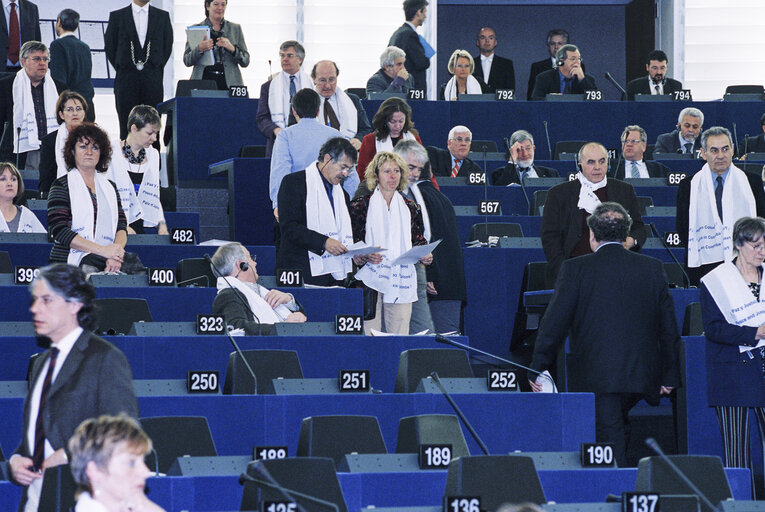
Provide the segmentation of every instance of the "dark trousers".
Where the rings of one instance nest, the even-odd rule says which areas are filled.
[[[120,139],[125,140],[128,130],[127,124],[131,109],[137,105],[145,104],[156,108],[163,100],[163,71],[155,69],[133,70],[122,69],[117,72],[114,83],[115,104],[119,119],[120,131]]]
[[[631,393],[595,393],[596,435],[596,441],[613,443],[615,460],[619,467],[627,467],[627,450],[630,434],[629,411],[643,398],[643,394]]]

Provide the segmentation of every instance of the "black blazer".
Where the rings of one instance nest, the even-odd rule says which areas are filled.
[[[58,130],[55,130],[41,139],[39,171],[39,182],[38,189],[42,197],[46,197],[54,180],[57,178],[57,164],[55,154],[55,146]]]
[[[432,172],[436,176],[451,176],[452,165],[451,160],[451,155],[449,151],[445,149],[441,149],[433,146],[428,146],[427,149]],[[469,158],[465,158],[460,167],[458,176],[466,176],[471,172],[483,172],[482,169]]]
[[[306,283],[322,286],[327,286],[337,284],[331,274],[319,276],[311,276],[310,266],[307,251],[313,252],[320,255],[324,253],[324,245],[328,237],[307,228],[306,207],[307,190],[306,185],[306,174],[304,170],[294,173],[288,174],[282,181],[278,194],[279,214],[279,224],[281,232],[280,244],[277,252],[276,269],[301,270]],[[350,202],[347,192],[343,191],[347,208]]]
[[[670,153],[677,154],[682,152],[679,139],[679,130],[675,128],[672,132],[659,135],[657,138],[654,150],[653,155],[664,153]],[[701,149],[701,137],[699,136],[694,142],[693,151],[695,152]]]
[[[67,36],[53,41],[50,45],[50,71],[53,78],[64,84],[65,88],[80,93],[89,103],[89,110],[92,110],[94,91],[91,80],[92,74],[92,59],[90,47],[75,36]]]
[[[486,92],[493,93],[498,89],[515,89],[515,77],[513,61],[499,56],[495,54],[493,58],[488,81],[483,75],[483,70],[480,55],[474,56],[475,67],[473,75],[480,82],[486,85]]]
[[[627,95],[627,100],[634,100],[636,94],[644,94],[651,95],[652,84],[649,84],[650,79],[646,74],[646,76],[635,79],[629,82],[626,87]],[[664,94],[672,94],[673,92],[682,90],[682,83],[676,80],[666,77],[664,85]]]
[[[506,186],[513,183],[520,184],[520,179],[518,171],[515,164],[509,163],[505,166],[494,170],[491,175],[492,185],[499,186]],[[559,172],[554,169],[531,164],[539,178],[559,177]]]
[[[667,177],[670,172],[670,169],[662,163],[653,161],[644,161],[650,178],[660,178]],[[626,161],[622,158],[613,175],[614,178],[621,180],[625,179],[625,169]]]
[[[426,75],[426,71],[430,65],[430,60],[426,57],[424,48],[420,42],[418,33],[409,24],[405,23],[394,32],[389,41],[388,46],[396,46],[403,50],[406,54],[405,67],[410,74],[414,76],[414,89],[427,90]]]
[[[555,358],[558,346],[570,335],[570,351],[567,370],[568,391],[604,393],[640,393],[651,403],[658,403],[660,386],[680,386],[679,361],[680,338],[676,321],[674,305],[664,275],[662,262],[657,259],[628,251],[618,244],[608,244],[595,252],[563,262],[552,299],[543,318],[537,335],[531,368],[540,371],[549,369]]]
[[[136,71],[131,55],[131,42],[133,43],[136,60],[145,60],[146,48],[141,47],[133,17],[132,8],[128,6],[111,12],[104,37],[106,57],[118,73],[122,70],[131,71]],[[150,41],[151,46],[149,59],[144,69],[162,71],[172,52],[173,30],[168,12],[150,5],[149,10],[147,32],[145,42],[147,47]]]
[[[582,236],[582,211],[577,207],[581,184],[577,179],[554,186],[549,190],[544,206],[541,229],[541,239],[547,262],[546,272],[547,284],[550,288],[555,284],[558,272],[563,262],[569,258]],[[637,240],[639,249],[646,241],[646,232],[633,186],[616,179],[609,178],[605,188],[607,200],[621,204],[629,213],[633,221],[629,236]]]
[[[42,41],[39,23],[39,12],[36,4],[28,0],[18,0],[18,5],[20,16],[20,41],[21,45],[28,41]],[[5,70],[8,56],[9,42],[9,29],[4,15],[0,17],[0,69]]]
[[[556,68],[542,73],[536,77],[536,82],[532,94],[532,100],[544,100],[547,94],[554,93],[561,93],[559,73]],[[587,90],[596,90],[597,86],[593,77],[590,75],[585,74],[585,78],[581,81],[573,77],[571,94],[582,94]]]
[[[752,152],[762,153],[765,152],[765,132],[758,135],[751,137],[746,137],[744,144],[740,144],[739,149],[741,156],[745,153]]]

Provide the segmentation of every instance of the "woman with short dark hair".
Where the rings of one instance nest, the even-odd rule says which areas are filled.
[[[56,113],[59,126],[57,130],[48,134],[41,139],[40,154],[40,163],[39,170],[40,176],[38,188],[43,198],[47,197],[52,182],[66,174],[67,170],[63,156],[63,149],[69,134],[74,128],[86,120],[88,109],[88,104],[84,97],[78,93],[70,90],[65,90],[60,94],[56,103]]]
[[[0,162],[0,232],[39,233],[43,233],[47,231],[34,214],[27,208],[21,204],[24,194],[24,185],[22,176],[16,167],[11,162]]]

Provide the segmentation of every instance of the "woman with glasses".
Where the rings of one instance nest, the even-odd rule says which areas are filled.
[[[448,65],[448,70],[452,77],[446,84],[440,99],[444,100],[455,101],[460,94],[483,94],[485,85],[472,75],[475,66],[473,58],[466,50],[459,49],[454,51],[449,60]]]
[[[79,93],[69,90],[61,92],[56,104],[56,113],[59,124],[59,128],[43,137],[41,141],[39,174],[40,172],[39,187],[41,197],[47,197],[51,184],[54,180],[63,176],[68,172],[64,160],[63,149],[69,134],[75,127],[80,125],[86,119],[88,108],[88,103]]]
[[[765,254],[765,218],[742,217],[734,224],[732,237],[734,257],[732,261],[723,262],[701,279],[700,298],[706,343],[707,377],[707,390],[709,405],[715,408],[722,433],[725,451],[725,467],[748,467],[753,475],[750,447],[749,412],[754,411],[761,439],[765,439],[765,338],[765,298],[762,288]],[[765,489],[755,489],[761,500]]]

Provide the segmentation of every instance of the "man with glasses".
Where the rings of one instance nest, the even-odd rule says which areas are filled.
[[[644,160],[644,156],[647,146],[647,135],[644,129],[637,125],[630,125],[625,128],[621,136],[621,145],[622,157],[614,173],[614,178],[618,179],[633,178],[661,178],[666,177],[669,173],[670,169],[664,165],[658,162]]]
[[[741,217],[765,216],[765,194],[760,176],[745,172],[732,164],[734,149],[731,134],[726,128],[717,126],[705,130],[701,136],[701,156],[707,163],[693,176],[685,178],[678,186],[677,199],[676,227],[681,241],[686,248],[686,265],[691,284],[698,286],[700,279],[723,261],[730,261],[733,256],[732,231],[734,223]]]
[[[492,185],[507,186],[520,183],[522,179],[525,185],[527,179],[538,178],[559,177],[558,170],[534,164],[535,147],[533,135],[525,130],[517,130],[511,136],[506,153],[508,162],[506,166],[496,169],[492,173]]]
[[[39,152],[41,140],[49,132],[57,129],[56,103],[59,93],[65,87],[53,79],[49,71],[50,56],[46,45],[38,41],[28,41],[21,46],[20,57],[22,69],[17,72],[12,83],[12,94],[2,94],[13,107],[6,106],[7,111],[5,120],[9,120],[12,112],[13,140],[12,152],[19,154],[19,168],[39,169]],[[5,92],[11,92],[7,90],[7,83],[4,83]]]
[[[349,195],[340,185],[352,172],[357,160],[357,151],[349,141],[342,137],[335,137],[324,143],[319,152],[318,159],[310,164],[305,170],[289,174],[283,178],[278,194],[279,218],[281,237],[277,251],[276,268],[280,270],[300,270],[304,283],[320,286],[330,286],[341,285],[352,268],[351,258],[346,254],[353,241],[349,211]]]
[[[428,146],[427,149],[433,175],[449,177],[467,176],[472,172],[483,172],[483,170],[468,157],[471,148],[472,138],[472,132],[465,126],[459,125],[452,128],[448,135],[447,146],[446,150],[432,146]]]
[[[348,93],[337,87],[337,78],[339,74],[339,70],[335,62],[328,60],[323,60],[316,63],[312,69],[311,76],[314,82],[314,87],[321,97],[321,103],[318,117],[320,122],[335,129],[339,130],[342,136],[350,140],[351,144],[358,150],[361,146],[361,139],[373,131],[358,95]]]
[[[562,46],[569,43],[569,34],[566,30],[560,29],[553,29],[548,32],[546,40],[546,47],[549,54],[549,57],[537,62],[532,63],[530,70],[529,79],[527,89],[527,100],[531,100],[532,93],[536,82],[536,78],[539,74],[557,67],[556,60],[556,53]],[[584,63],[581,69],[585,69]]]
[[[273,75],[261,86],[256,117],[256,122],[258,129],[266,138],[266,156],[271,157],[274,143],[278,132],[296,122],[290,110],[290,102],[297,91],[306,88],[311,88],[313,84],[310,75],[301,69],[302,64],[305,57],[305,48],[298,42],[291,39],[280,44],[279,53],[281,71]]]
[[[598,90],[593,77],[584,73],[581,55],[577,46],[566,43],[556,52],[556,62],[557,68],[546,71],[537,76],[535,85],[532,94],[532,100],[544,100],[548,94],[583,94],[588,90]]]

